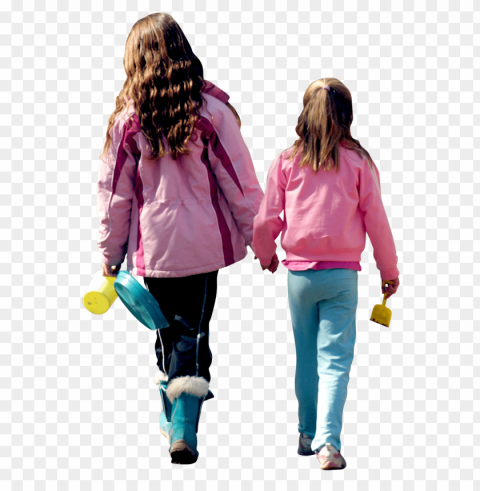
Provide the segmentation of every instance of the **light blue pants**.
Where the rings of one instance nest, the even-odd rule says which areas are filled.
[[[304,433],[313,439],[311,449],[317,451],[326,443],[331,443],[341,452],[340,436],[350,370],[353,359],[356,336],[356,319],[358,275],[357,271],[348,269],[336,269],[316,270],[311,269],[304,271],[288,271],[288,296],[296,348],[296,361],[295,390],[299,405],[298,415],[299,421],[298,431]]]

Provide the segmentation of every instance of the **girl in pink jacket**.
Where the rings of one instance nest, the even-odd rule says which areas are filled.
[[[351,136],[350,129],[353,118],[351,94],[342,82],[333,77],[312,82],[304,95],[302,111],[296,129],[299,139],[275,159],[268,173],[266,193],[254,223],[253,250],[264,268],[276,269],[278,264],[275,239],[282,233],[281,244],[286,253],[283,263],[288,269],[288,294],[297,355],[295,385],[299,408],[299,455],[312,455],[316,453],[323,469],[342,469],[346,463],[340,452],[342,419],[356,337],[357,277],[367,232],[374,249],[374,257],[381,276],[382,290],[388,297],[396,292],[399,284],[395,245],[381,198],[380,179],[378,170],[367,151]],[[384,280],[394,280],[394,285],[384,287]],[[279,215],[284,212],[283,220]]]
[[[209,389],[212,354],[209,347],[209,324],[215,303],[218,270],[242,260],[253,240],[253,221],[263,197],[249,152],[240,133],[238,115],[229,102],[228,94],[203,79],[203,68],[180,27],[169,14],[157,13],[141,19],[133,26],[126,43],[124,62],[127,79],[116,101],[116,108],[109,120],[104,151],[101,157],[98,187],[98,211],[100,222],[98,245],[103,258],[104,275],[115,275],[127,255],[127,271],[143,277],[146,286],[156,299],[170,326],[157,332],[156,350],[158,370],[154,380],[159,386],[163,407],[160,417],[160,430],[168,440],[173,463],[189,464],[197,460],[197,430],[203,401],[214,396]]]

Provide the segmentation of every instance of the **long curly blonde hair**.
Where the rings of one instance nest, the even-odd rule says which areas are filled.
[[[125,109],[131,98],[134,102],[135,112],[139,119],[142,132],[152,148],[151,155],[143,158],[153,160],[165,156],[167,152],[163,141],[165,136],[169,146],[169,152],[174,159],[179,155],[191,153],[186,144],[193,133],[203,101],[201,93],[204,83],[202,64],[193,52],[191,47],[181,28],[168,13],[154,13],[136,21],[127,38],[123,63],[127,77],[123,87],[116,99],[116,108],[109,119],[104,148],[101,157],[107,154],[111,141],[110,129],[114,126],[117,115]]]
[[[296,132],[299,137],[292,146],[289,158],[293,158],[302,149],[302,157],[299,166],[308,165],[316,172],[321,168],[327,170],[333,167],[336,172],[339,166],[339,144],[354,151],[360,156],[367,159],[369,163],[373,163],[372,159],[367,150],[363,148],[359,141],[351,136],[350,127],[353,120],[352,94],[342,82],[335,78],[323,78],[311,83],[304,94],[303,103],[304,108],[298,119],[298,123],[296,127]]]

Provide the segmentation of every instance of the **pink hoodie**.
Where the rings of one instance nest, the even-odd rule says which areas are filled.
[[[329,261],[331,267],[342,267],[333,263],[359,263],[366,241],[367,231],[374,250],[374,257],[382,278],[390,280],[399,277],[395,244],[381,198],[380,179],[377,167],[371,168],[366,159],[359,157],[357,153],[340,145],[340,159],[338,172],[319,170],[316,174],[309,166],[299,167],[301,152],[292,160],[286,158],[293,150],[286,150],[275,159],[270,168],[267,179],[266,193],[254,222],[254,236],[252,248],[262,264],[269,265],[276,251],[275,240],[282,231],[281,245],[286,252],[286,263],[304,261],[312,264],[319,261]],[[278,216],[284,211],[284,221]]]
[[[136,275],[151,277],[181,277],[213,271],[230,265],[243,259],[247,253],[246,245],[250,246],[253,238],[253,221],[263,197],[263,192],[258,182],[251,158],[234,115],[226,105],[229,96],[211,83],[207,81],[203,96],[205,101],[200,110],[200,118],[188,146],[193,152],[173,160],[169,154],[153,162],[146,161],[142,156],[149,155],[147,141],[140,129],[140,124],[131,101],[124,113],[119,115],[111,131],[112,141],[107,157],[100,162],[97,211],[100,221],[100,229],[97,242],[105,264],[116,265],[123,263],[126,253],[128,271]],[[126,124],[126,113],[133,118],[133,123]]]

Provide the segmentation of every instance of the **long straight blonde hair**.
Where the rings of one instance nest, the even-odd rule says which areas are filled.
[[[356,152],[361,157],[366,158],[371,165],[373,161],[368,151],[361,146],[360,142],[351,136],[350,129],[353,119],[352,97],[350,91],[342,82],[335,78],[323,78],[311,83],[304,94],[303,103],[304,108],[298,119],[298,123],[296,127],[296,132],[299,137],[292,146],[293,150],[288,158],[293,158],[302,149],[302,157],[299,166],[309,166],[316,172],[321,168],[328,170],[333,167],[336,173],[339,166],[339,144]]]

